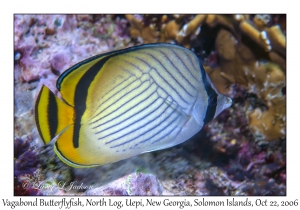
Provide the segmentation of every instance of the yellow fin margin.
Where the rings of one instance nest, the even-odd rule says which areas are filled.
[[[83,163],[87,163],[90,161],[86,160],[86,156],[82,154],[82,150],[81,147],[77,148],[74,147],[73,142],[74,125],[71,125],[61,133],[58,138],[54,146],[54,150],[57,155],[60,159],[62,161],[66,164],[72,167],[77,168],[85,168],[99,166],[96,164],[92,165],[94,164],[89,165]],[[83,154],[87,154],[85,153],[83,153]]]

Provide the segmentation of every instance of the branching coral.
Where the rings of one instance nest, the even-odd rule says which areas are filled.
[[[254,54],[249,47],[242,43],[237,41],[229,31],[225,30],[220,30],[216,40],[216,46],[220,61],[220,66],[214,69],[207,66],[206,69],[215,85],[218,90],[223,93],[226,93],[231,84],[236,83],[240,84],[248,88],[250,92],[256,93],[264,102],[268,109],[264,110],[259,107],[253,111],[249,111],[249,123],[253,130],[257,136],[257,139],[264,139],[268,140],[281,138],[285,136],[285,117],[286,113],[285,108],[285,97],[281,91],[285,84],[285,74],[278,64],[271,62],[258,61]]]
[[[131,37],[137,39],[141,43],[167,42],[171,42],[176,40],[178,42],[182,45],[188,47],[190,46],[190,36],[199,34],[199,30],[193,30],[195,29],[188,30],[188,33],[184,32],[179,33],[181,28],[184,23],[190,20],[192,16],[184,15],[129,15],[129,14],[125,16],[130,23],[130,27],[129,32]],[[197,19],[193,21],[194,26],[200,21]]]
[[[141,37],[142,38],[142,42],[147,43],[157,42],[159,33],[155,30],[155,26],[153,24],[147,25],[144,24],[141,16],[127,14],[125,16],[132,26],[129,28],[129,32],[132,38],[137,38]]]
[[[206,69],[217,88],[221,93],[226,93],[231,84],[237,83],[247,87],[249,91],[254,93],[263,100],[268,109],[257,107],[252,111],[248,111],[249,124],[255,134],[257,139],[271,140],[285,137],[285,118],[286,112],[285,97],[281,89],[285,87],[285,37],[278,26],[273,26],[261,32],[251,24],[249,20],[245,20],[240,22],[240,28],[241,36],[233,36],[239,33],[221,29],[218,34],[216,40],[216,45],[217,53],[220,59],[219,63],[219,67],[213,69],[207,66]],[[257,51],[254,47],[248,46],[251,41],[243,36],[249,36],[254,42],[253,44],[259,49]],[[259,50],[262,50],[263,57],[259,55]],[[248,43],[244,40],[250,41]]]

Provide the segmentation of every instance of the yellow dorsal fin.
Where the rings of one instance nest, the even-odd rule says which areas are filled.
[[[97,73],[97,72],[102,68],[97,66],[97,64],[101,64],[99,66],[102,66],[102,64],[99,62],[105,57],[101,56],[100,57],[96,57],[93,59],[88,59],[89,61],[90,62],[84,61],[73,66],[67,70],[58,78],[57,83],[57,88],[62,96],[63,99],[70,105],[74,107],[76,103],[76,96],[82,98],[82,96],[88,94],[81,90],[85,90],[84,86],[89,86],[90,82],[93,80],[95,72]]]

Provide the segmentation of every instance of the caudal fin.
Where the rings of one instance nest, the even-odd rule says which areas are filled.
[[[65,103],[58,98],[55,94],[50,91],[50,89],[45,86],[43,86],[40,91],[35,104],[35,117],[36,123],[39,133],[45,144],[49,143],[52,139],[70,125],[74,123],[74,108]]]

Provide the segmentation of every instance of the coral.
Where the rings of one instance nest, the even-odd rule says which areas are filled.
[[[22,174],[32,174],[36,169],[38,165],[37,153],[31,148],[30,143],[31,139],[22,138],[24,139],[16,138],[14,142],[14,160],[15,158],[14,165],[14,172],[16,177]]]
[[[26,182],[22,182],[18,181],[15,177],[14,182],[14,196],[33,196],[42,195],[42,193],[37,189],[32,188],[30,187],[27,188],[23,187],[27,185],[27,183]]]
[[[157,42],[159,33],[156,30],[154,25],[152,24],[148,25],[144,25],[143,21],[141,16],[127,14],[125,16],[130,23],[131,25],[129,32],[132,38],[142,38],[142,42],[145,43],[150,43]]]
[[[247,88],[249,92],[255,93],[259,98],[263,100],[263,106],[247,111],[250,126],[257,139],[270,140],[275,140],[285,137],[285,124],[286,108],[285,95],[281,92],[285,85],[285,36],[278,26],[266,27],[270,16],[262,16],[256,15],[253,20],[254,24],[250,20],[243,16],[234,16],[239,22],[239,30],[220,29],[216,38],[215,44],[216,50],[219,60],[219,66],[215,67],[205,66],[205,68],[216,87],[220,92],[225,94],[229,92],[231,84],[240,84]]]
[[[33,173],[36,169],[35,167],[37,166],[38,162],[37,158],[36,157],[36,153],[32,151],[29,150],[24,153],[16,160],[15,164],[14,173],[15,171],[15,176],[18,176],[22,174],[29,174]]]
[[[88,190],[84,193],[87,195],[139,195],[143,196],[148,195],[161,195],[162,191],[161,185],[157,179],[153,174],[150,174],[141,172],[137,172],[131,174],[127,176],[122,177],[106,185],[96,188]]]
[[[166,42],[171,42],[175,40],[179,42],[182,46],[189,47],[190,45],[191,36],[199,34],[199,30],[193,30],[183,37],[178,35],[182,25],[188,21],[189,21],[192,16],[186,15],[132,15],[128,14],[124,16],[126,17],[130,24],[129,32],[131,37],[138,40],[139,43],[143,43]]]
[[[141,172],[137,172],[128,176],[127,180],[128,186],[128,190],[130,195],[139,195],[143,196],[148,195],[161,195],[162,191],[161,185],[157,179],[153,174],[148,174]]]
[[[197,15],[156,15],[131,15],[129,14],[125,16],[131,25],[129,31],[132,38],[139,38],[141,43],[164,42],[170,42],[175,41],[179,44],[186,47],[190,47],[191,40],[195,39],[195,38],[199,33],[203,24],[207,24],[211,27],[215,27],[217,25],[222,25],[231,30],[234,31],[234,25],[231,17],[223,15],[207,15],[203,14]],[[257,41],[261,42],[261,35],[256,33],[258,31],[254,30],[248,23],[247,25],[245,21],[241,23],[241,27],[251,32],[252,37],[257,39]],[[265,17],[257,16],[256,23],[262,25],[266,22],[267,18]],[[245,20],[245,16],[239,16],[238,21]]]
[[[16,138],[14,142],[14,157],[15,159],[19,158],[20,154],[21,155],[28,150],[30,145],[29,141],[23,141],[22,139],[18,138]]]
[[[67,51],[60,51],[60,52],[53,54],[51,57],[50,64],[51,62],[51,69],[54,74],[58,76],[67,68],[70,62],[70,56]]]
[[[39,149],[39,153],[37,159],[38,159],[40,164],[39,165],[41,170],[41,174],[45,176],[45,178],[49,178],[54,179],[54,181],[58,182],[62,180],[66,183],[71,183],[69,182],[73,179],[72,178],[71,168],[66,165],[62,162],[59,159],[53,150],[53,145],[46,145],[40,148]],[[55,174],[51,173],[55,170]]]
[[[272,141],[263,141],[257,142],[255,134],[249,130],[251,129],[246,117],[248,108],[257,101],[257,96],[254,94],[249,94],[243,86],[237,84],[230,93],[235,102],[231,108],[220,115],[207,126],[205,131],[209,133],[211,141],[215,142],[214,148],[221,152],[226,156],[229,156],[229,162],[225,164],[223,168],[231,180],[239,182],[242,184],[234,194],[237,195],[260,195],[264,194],[273,195],[281,195],[285,194],[285,178],[286,174],[285,169],[286,161],[284,140]],[[254,186],[260,182],[264,185],[256,189],[258,191],[250,191],[249,186]],[[277,189],[279,191],[268,189],[269,184],[265,184],[270,181],[274,184],[273,189]],[[251,180],[250,182],[245,180]]]
[[[15,31],[14,46],[16,70],[18,70],[16,80],[23,82],[31,82],[35,80],[40,80],[39,88],[44,83],[53,91],[55,92],[54,84],[56,79],[65,69],[78,62],[93,55],[106,51],[122,48],[129,42],[129,38],[124,33],[124,28],[126,27],[127,21],[118,17],[107,16],[79,15],[14,15]]]
[[[36,173],[38,166],[39,161],[38,161],[37,157],[37,153],[30,146],[30,140],[26,139],[24,139],[16,138],[14,142],[14,195],[18,196],[31,195],[41,195],[42,193],[37,189],[35,189],[31,182],[23,178],[26,177],[34,177]]]

